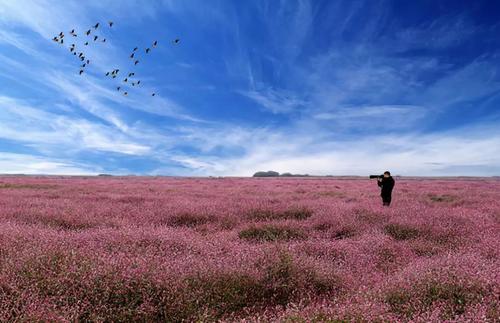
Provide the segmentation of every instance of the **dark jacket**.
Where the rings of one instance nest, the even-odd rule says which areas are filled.
[[[382,178],[382,181],[377,181],[379,187],[381,187],[381,194],[382,196],[386,195],[391,195],[395,183],[394,179],[390,176],[386,178]]]

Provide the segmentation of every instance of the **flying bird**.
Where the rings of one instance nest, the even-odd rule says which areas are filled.
[[[132,53],[130,56],[131,60],[132,59],[134,58],[134,54],[136,53]]]
[[[135,86],[136,83],[134,82],[130,83],[133,85],[131,86]]]
[[[102,42],[106,42],[106,41],[105,37],[102,41]]]
[[[72,52],[74,53],[72,54],[76,56],[76,52]]]
[[[94,41],[95,41],[99,38],[98,37],[96,34],[94,37]]]
[[[112,78],[116,78],[116,75],[113,75]]]
[[[128,92],[124,92],[124,95],[127,96],[128,94]]]
[[[89,29],[86,33],[87,36],[90,35],[91,31],[91,29]]]
[[[151,96],[155,96],[156,94],[157,93],[152,93]]]
[[[149,53],[150,49],[151,48],[146,48],[145,52],[146,50],[146,54]]]
[[[136,84],[139,85],[141,81],[139,79]]]
[[[136,60],[134,63],[134,65],[137,65],[139,62],[139,60]]]
[[[121,87],[119,86],[118,85],[117,90],[120,91]]]
[[[90,43],[87,42],[86,41],[84,45],[86,46]]]
[[[78,56],[81,57],[83,56],[83,53],[81,51]]]
[[[178,44],[180,41],[180,39],[176,38],[178,39],[173,40],[174,45],[175,44]]]
[[[63,45],[64,41],[61,37],[60,42],[61,45],[62,43]]]
[[[155,40],[152,46],[155,47],[157,46],[157,41]]]
[[[83,56],[79,59],[83,62],[85,60],[85,56]]]
[[[128,80],[128,78],[126,78],[122,81],[127,82]]]
[[[136,73],[132,72],[128,74],[128,77],[134,76],[135,74]]]
[[[106,72],[106,74],[104,75],[109,76],[110,72]]]
[[[84,71],[82,68],[79,72],[79,75],[81,75]]]
[[[62,39],[64,36],[63,32],[60,32],[59,35]]]
[[[72,47],[70,48],[70,52],[72,52],[76,49],[73,47]]]
[[[90,62],[89,58],[88,60],[87,58],[86,64],[89,64]]]
[[[137,47],[136,47],[132,50],[135,51],[139,48]]]
[[[86,66],[86,63],[85,63],[80,66],[83,68]]]
[[[54,37],[52,40],[56,42],[60,42],[59,41],[58,37]]]
[[[111,27],[112,27],[114,23],[111,21],[108,22],[110,28]]]
[[[74,29],[72,29],[70,33],[73,37],[77,37],[77,36]]]
[[[99,23],[96,23],[96,25],[94,25],[94,27],[96,30],[99,26]]]

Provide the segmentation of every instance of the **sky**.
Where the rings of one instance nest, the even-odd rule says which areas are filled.
[[[205,176],[250,176],[257,171],[274,171],[318,175],[365,175],[390,170],[392,174],[412,176],[500,176],[500,1],[425,0],[413,1],[298,0],[206,1],[183,0],[145,1],[120,0],[54,1],[0,0],[0,173],[49,174],[85,174]],[[71,42],[91,61],[80,76],[80,61],[68,51]],[[141,85],[133,87],[122,80],[127,72],[135,72],[134,80],[141,80]],[[91,33],[107,40],[94,42],[84,32],[98,22],[102,25]],[[63,46],[51,39],[62,31],[66,34]],[[135,66],[129,56],[135,46],[140,63]],[[104,75],[111,69],[121,69],[116,80]],[[158,40],[158,46],[148,54],[143,50]],[[117,85],[127,90],[128,96],[116,90]],[[68,35],[74,28],[78,37]]]

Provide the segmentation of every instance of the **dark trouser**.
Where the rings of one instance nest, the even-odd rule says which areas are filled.
[[[391,202],[391,194],[385,194],[381,195],[382,197],[383,205],[385,206],[389,206]]]

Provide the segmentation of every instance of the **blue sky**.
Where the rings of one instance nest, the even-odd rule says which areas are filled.
[[[500,175],[500,3],[496,1],[346,1],[327,0],[247,1],[47,1],[0,0],[0,173],[196,175],[223,175],[248,176],[259,170],[316,174],[345,174],[364,175],[389,169],[395,175]],[[110,79],[103,74],[114,68],[135,72],[142,85],[130,88],[126,97],[115,89],[122,78]],[[109,19],[115,23],[113,27],[101,26],[96,33],[107,41],[83,46],[84,32],[97,22],[105,24]],[[92,62],[82,76],[78,75],[79,63],[67,48],[73,41]],[[128,57],[135,46],[139,46],[139,63],[135,68]],[[50,40],[61,31],[66,34],[64,47]],[[146,56],[143,50],[158,39],[158,47]],[[75,29],[78,37],[69,40],[70,29]],[[170,42],[177,37],[182,40],[177,46]]]

